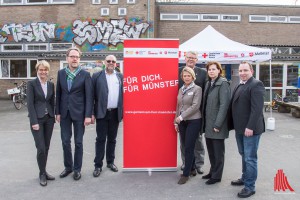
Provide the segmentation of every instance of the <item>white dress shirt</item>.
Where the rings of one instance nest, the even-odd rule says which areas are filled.
[[[109,73],[105,72],[106,74],[106,78],[108,87],[108,102],[107,109],[111,109],[119,107],[118,106],[119,93],[120,83],[115,71],[111,74],[107,74]]]

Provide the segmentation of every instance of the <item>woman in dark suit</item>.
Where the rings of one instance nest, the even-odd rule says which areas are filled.
[[[214,184],[221,181],[223,170],[224,164],[225,144],[224,139],[228,137],[229,133],[227,125],[227,112],[230,100],[230,89],[228,81],[225,78],[221,77],[222,72],[222,68],[219,62],[209,62],[206,66],[207,71],[209,80],[206,84],[203,97],[203,106],[202,110],[203,116],[203,132],[205,132],[206,144],[209,156],[211,166],[208,174],[202,177],[204,179],[208,179],[205,184]]]
[[[194,83],[196,77],[193,69],[189,67],[184,67],[181,73],[181,77],[184,83],[184,84],[179,90],[177,99],[177,103],[175,123],[175,129],[180,135],[180,141],[184,143],[185,159],[185,166],[183,172],[177,184],[185,184],[189,178],[189,175],[196,176],[194,150],[197,137],[198,138],[201,127],[201,113],[199,109],[200,107],[202,95],[202,88],[198,86]]]
[[[43,60],[36,63],[37,78],[28,82],[27,95],[27,102],[30,122],[30,126],[34,139],[37,150],[37,161],[40,173],[39,172],[40,186],[47,186],[47,180],[54,180],[55,178],[46,172],[46,166],[49,148],[54,125],[55,121],[54,114],[54,100],[55,96],[54,89],[54,84],[48,80],[48,76],[50,68],[49,62]]]

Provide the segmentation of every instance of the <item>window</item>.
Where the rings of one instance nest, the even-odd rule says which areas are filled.
[[[101,8],[101,16],[109,16],[109,8]]]
[[[74,4],[75,2],[75,0],[48,0],[50,1],[54,4]]]
[[[0,60],[0,79],[3,78],[10,78],[14,79],[21,78],[27,78],[36,77],[36,73],[35,66],[37,62],[37,60],[35,59],[14,59],[8,60],[10,59],[6,59],[4,60]]]
[[[298,65],[288,65],[287,68],[287,86],[292,86],[297,87],[298,81]]]
[[[272,87],[282,87],[283,83],[283,66],[281,65],[274,64],[271,66],[272,70]],[[265,87],[270,87],[270,76],[269,65],[262,64],[261,66],[260,64],[260,71],[259,76],[260,74],[259,80],[260,80],[264,83]]]
[[[160,16],[160,20],[179,20],[179,14],[162,14],[161,12]]]
[[[3,44],[2,47],[2,52],[19,52],[23,51],[23,47],[22,45],[14,44]]]
[[[48,51],[48,47],[47,44],[26,44],[25,47],[26,51]]]
[[[249,15],[249,22],[268,22],[268,16],[262,15]]]
[[[199,21],[200,19],[200,15],[198,14],[181,14],[181,20],[192,21]]]
[[[289,16],[288,18],[288,22],[291,23],[300,23],[300,16]]]
[[[50,43],[50,51],[66,51],[70,48],[74,46],[73,45],[72,43]]]
[[[23,2],[23,0],[1,0],[1,4],[4,5],[16,5],[24,3]]]
[[[118,4],[118,0],[109,0],[109,4]]]
[[[127,4],[135,4],[135,0],[127,0]]]
[[[201,16],[201,20],[204,21],[220,21],[220,15],[218,14],[202,14]]]
[[[48,0],[26,0],[26,3],[40,3],[38,4],[44,3],[48,3]]]
[[[285,96],[289,102],[298,102],[298,89],[287,89],[286,92],[286,96]]]
[[[118,8],[118,14],[119,16],[123,16],[127,15],[127,9],[125,8]]]
[[[221,21],[241,21],[241,15],[227,15],[223,14],[225,15],[221,15]]]
[[[287,21],[287,17],[285,16],[269,16],[269,22],[282,23],[286,23]]]
[[[101,0],[93,0],[92,3],[95,4],[101,4]]]

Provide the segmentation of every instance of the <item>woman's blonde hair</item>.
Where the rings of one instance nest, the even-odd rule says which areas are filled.
[[[188,72],[192,77],[195,82],[196,78],[195,73],[193,69],[189,67],[184,67],[181,73],[181,77],[183,80],[183,72]]]
[[[36,71],[38,71],[39,67],[42,66],[46,67],[49,72],[50,70],[50,64],[45,60],[40,60],[42,61],[38,61],[35,67]]]

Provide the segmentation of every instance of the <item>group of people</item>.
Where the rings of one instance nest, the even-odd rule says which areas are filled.
[[[255,193],[255,184],[257,177],[257,154],[260,137],[265,130],[265,125],[263,111],[265,87],[261,81],[257,80],[253,77],[253,68],[251,64],[247,62],[242,62],[239,67],[240,84],[237,85],[231,94],[229,82],[222,75],[222,68],[219,62],[208,62],[206,66],[206,71],[200,68],[196,67],[198,56],[197,52],[187,52],[185,57],[186,65],[185,67],[180,68],[179,75],[180,80],[177,99],[176,114],[174,122],[175,130],[179,133],[181,145],[181,152],[183,164],[183,174],[181,174],[178,184],[185,184],[188,180],[190,176],[196,176],[197,172],[202,175],[203,171],[197,170],[197,158],[203,158],[204,154],[200,150],[202,139],[201,135],[205,132],[205,138],[210,164],[210,171],[201,179],[207,179],[206,184],[210,185],[221,181],[223,172],[225,157],[225,140],[229,135],[229,131],[235,129],[235,134],[238,150],[242,158],[242,177],[231,182],[231,185],[245,187],[238,193],[238,197],[243,198],[249,197]]]
[[[222,68],[219,62],[209,62],[206,66],[206,71],[196,66],[198,58],[197,52],[187,52],[185,59],[187,65],[179,70],[179,89],[177,98],[176,115],[174,122],[175,130],[179,132],[183,172],[177,184],[185,184],[191,176],[204,173],[203,168],[205,151],[202,136],[204,132],[210,164],[210,171],[201,178],[207,179],[206,184],[210,185],[221,181],[223,172],[225,157],[225,140],[229,135],[229,131],[234,129],[239,153],[242,157],[242,177],[230,183],[233,185],[244,185],[243,189],[238,193],[239,197],[249,197],[255,193],[255,182],[257,178],[257,153],[260,136],[265,130],[263,112],[263,98],[265,90],[263,83],[253,77],[253,69],[251,64],[247,62],[242,62],[239,67],[240,84],[234,89],[231,95],[229,82],[222,75]],[[80,180],[81,174],[83,151],[83,137],[85,130],[85,126],[96,123],[96,136],[94,167],[93,176],[98,177],[102,171],[104,155],[106,154],[106,165],[112,171],[117,173],[118,169],[114,163],[115,155],[116,140],[119,124],[123,116],[123,75],[115,70],[117,61],[115,55],[108,55],[104,60],[105,69],[92,75],[79,67],[81,52],[77,47],[68,49],[66,55],[67,67],[58,71],[56,89],[54,91],[54,85],[48,78],[50,67],[49,63],[44,60],[36,62],[37,78],[28,82],[27,96],[28,100],[28,114],[30,121],[30,126],[37,150],[37,161],[39,169],[39,175],[40,185],[47,186],[47,181],[56,179],[46,171],[46,166],[51,137],[55,121],[60,124],[64,163],[64,169],[60,175],[62,179],[73,172],[73,180]],[[71,140],[73,133],[75,146],[74,159],[72,155]]]
[[[118,167],[114,164],[116,140],[119,123],[122,119],[123,113],[123,75],[115,70],[117,60],[114,55],[108,55],[105,59],[105,70],[94,73],[91,77],[89,72],[82,69],[79,64],[82,53],[78,48],[69,48],[66,54],[67,67],[58,71],[56,88],[55,92],[53,83],[48,80],[50,66],[48,62],[44,60],[37,62],[36,66],[37,74],[37,78],[28,82],[27,96],[28,110],[30,122],[30,126],[37,150],[37,161],[39,169],[39,175],[40,185],[47,186],[47,180],[54,180],[55,177],[46,172],[46,166],[49,148],[55,120],[60,124],[61,132],[61,138],[63,150],[64,168],[59,178],[64,178],[73,172],[73,179],[78,181],[81,177],[81,173],[83,153],[83,137],[85,130],[85,126],[96,123],[96,130],[97,134],[95,146],[96,152],[94,163],[95,169],[93,173],[93,177],[98,177],[102,171],[104,155],[106,151],[107,167],[114,172],[118,171]],[[75,146],[74,159],[72,155],[71,140],[73,133]]]

